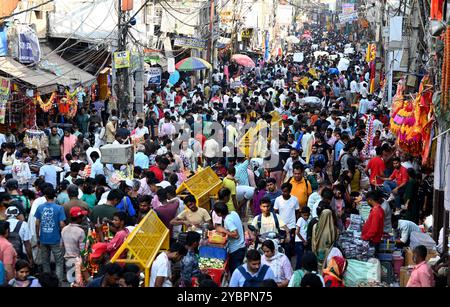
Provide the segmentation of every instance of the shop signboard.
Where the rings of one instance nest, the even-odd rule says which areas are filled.
[[[346,15],[351,14],[354,12],[354,3],[343,3],[342,6],[342,14]]]
[[[207,45],[207,40],[200,39],[198,38],[183,36],[179,36],[175,38],[174,45],[177,46],[202,50],[206,49]]]
[[[344,24],[348,22],[351,22],[358,19],[358,15],[357,12],[354,12],[350,14],[339,14],[339,20],[341,24]]]
[[[114,64],[116,69],[125,68],[129,68],[130,66],[130,51],[122,51],[118,52],[114,52]]]
[[[11,86],[10,79],[0,77],[0,124],[4,124],[5,123],[6,111],[6,105],[9,98],[10,90],[10,84]]]
[[[147,72],[148,74],[149,79],[148,84],[161,84],[161,69],[156,67],[150,67]]]
[[[250,39],[252,37],[253,33],[253,29],[246,29],[242,31],[241,34],[242,39]]]

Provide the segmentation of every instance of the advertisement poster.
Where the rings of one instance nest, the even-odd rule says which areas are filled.
[[[38,38],[34,30],[29,27],[21,27],[19,34],[19,52],[18,56],[19,62],[24,63],[39,63],[41,56],[41,52]]]
[[[148,71],[147,71],[149,79],[148,84],[161,84],[161,69],[159,68],[154,67],[150,67]]]
[[[6,105],[9,98],[10,90],[10,80],[6,78],[0,77],[0,123],[3,124],[5,123],[6,111]]]
[[[122,51],[118,52],[114,52],[114,64],[116,69],[125,68],[129,68],[130,66],[130,51]]]

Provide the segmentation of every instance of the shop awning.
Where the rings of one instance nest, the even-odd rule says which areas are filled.
[[[61,57],[55,52],[49,46],[45,44],[41,44],[41,48],[42,56],[41,61],[39,67],[54,74],[58,77],[57,83],[64,86],[76,85],[80,83],[84,85],[88,85],[96,80],[96,76],[93,75],[72,64]]]
[[[44,88],[48,88],[46,92],[50,92],[56,89],[56,84],[59,84],[55,81],[59,78],[57,76],[38,69],[32,69],[20,63],[9,57],[0,57],[0,70],[10,75],[39,89]],[[47,87],[55,85],[54,89],[50,89]]]

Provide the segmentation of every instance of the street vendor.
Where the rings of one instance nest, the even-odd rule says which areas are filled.
[[[186,207],[187,208],[176,217],[169,222],[175,226],[179,225],[183,225],[187,227],[187,231],[192,231],[201,230],[204,224],[208,224],[208,228],[212,230],[212,220],[210,215],[206,209],[197,206],[195,197],[189,193],[183,200]]]
[[[371,245],[375,247],[376,252],[378,252],[379,244],[383,235],[384,229],[384,211],[380,204],[381,196],[379,191],[369,191],[366,196],[367,203],[372,207],[368,218],[363,227],[362,232],[362,240],[369,241]]]

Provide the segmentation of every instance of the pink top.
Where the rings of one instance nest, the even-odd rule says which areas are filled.
[[[64,136],[63,141],[63,152],[64,162],[67,162],[65,156],[70,153],[71,154],[74,147],[77,141],[77,139],[75,136],[71,134],[69,137]]]
[[[434,287],[435,282],[434,281],[434,276],[431,267],[424,261],[414,267],[409,280],[407,284],[407,287]]]
[[[111,259],[117,251],[125,241],[129,233],[129,229],[125,228],[124,229],[117,232],[112,240],[108,243],[107,244],[107,252],[109,252]],[[125,252],[118,258],[122,259],[126,258],[127,253]]]

